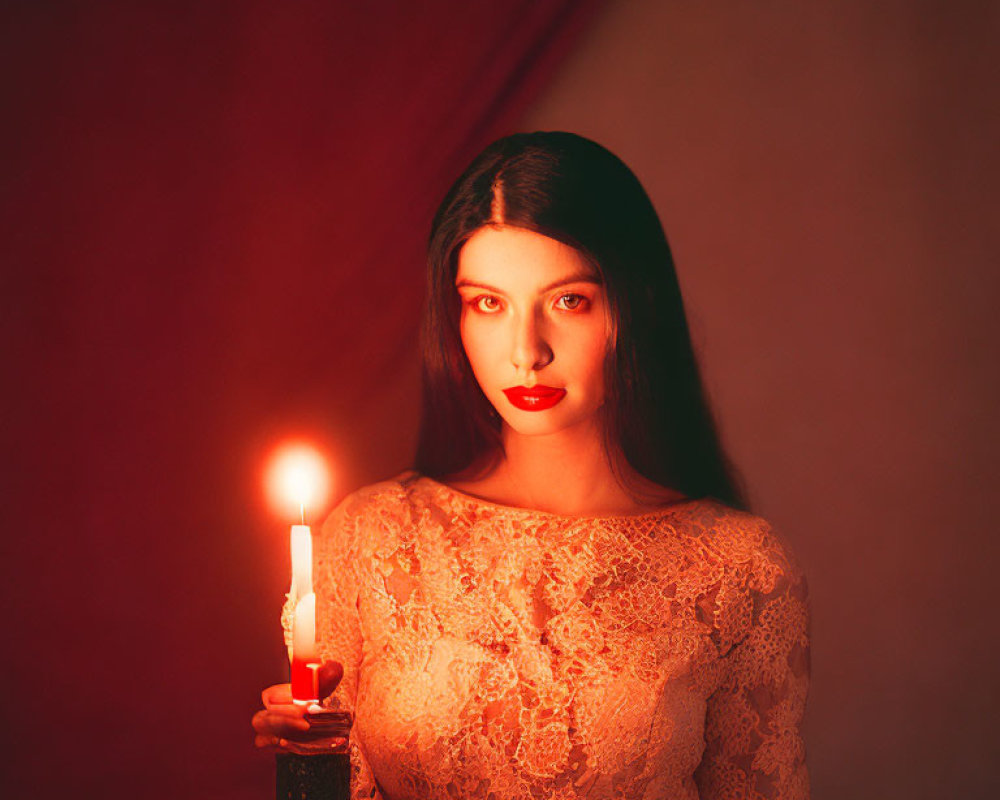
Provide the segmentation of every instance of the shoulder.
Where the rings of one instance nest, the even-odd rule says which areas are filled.
[[[322,526],[320,540],[328,546],[340,548],[343,552],[355,555],[378,548],[387,541],[396,537],[396,533],[405,526],[410,514],[407,486],[408,472],[390,479],[361,487],[344,496],[327,517]]]
[[[394,509],[408,502],[408,487],[418,475],[412,472],[405,472],[391,478],[359,488],[343,498],[331,514],[331,518],[338,515],[352,517]]]
[[[786,536],[766,519],[750,512],[733,508],[711,499],[694,502],[689,517],[704,545],[729,568],[745,576],[749,588],[767,594],[775,590],[779,583],[799,583],[804,581],[803,571]]]
[[[718,605],[715,623],[720,631],[720,651],[727,652],[729,646],[747,639],[749,643],[738,668],[757,674],[771,670],[778,676],[789,650],[797,645],[808,647],[809,613],[809,591],[805,575],[787,538],[766,518],[713,501],[708,512],[712,524],[706,532],[703,547],[720,560],[723,575],[717,600]]]

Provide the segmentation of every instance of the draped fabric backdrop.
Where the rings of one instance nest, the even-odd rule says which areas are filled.
[[[0,345],[4,378],[0,399],[0,583],[3,605],[0,797],[268,798],[272,760],[253,751],[249,723],[261,687],[286,675],[277,615],[288,580],[287,524],[263,505],[259,467],[270,446],[287,433],[311,435],[336,458],[336,496],[406,467],[414,444],[418,385],[415,333],[422,292],[423,240],[436,202],[467,157],[507,128],[570,128],[608,145],[638,172],[665,221],[705,375],[730,453],[745,471],[755,509],[787,535],[810,577],[814,672],[804,726],[815,798],[998,798],[996,563],[998,381],[997,62],[1000,7],[994,0],[739,2],[456,0],[452,2],[35,2],[7,3],[0,12]]]
[[[288,580],[287,525],[262,503],[259,471],[267,449],[286,434],[306,434],[328,448],[336,460],[336,496],[406,467],[413,452],[418,397],[415,333],[422,298],[423,246],[433,209],[468,157],[512,125],[590,17],[594,3],[556,0],[277,4],[261,0],[238,3],[8,3],[2,20],[3,186],[3,423],[4,719],[3,797],[267,798],[273,761],[252,750],[249,723],[263,685],[287,678],[278,615]]]

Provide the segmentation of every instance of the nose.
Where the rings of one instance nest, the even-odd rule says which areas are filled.
[[[543,326],[535,313],[529,311],[518,318],[515,322],[511,360],[517,371],[517,375],[523,382],[527,383],[530,373],[541,369],[548,365],[553,360],[553,353],[545,336]]]

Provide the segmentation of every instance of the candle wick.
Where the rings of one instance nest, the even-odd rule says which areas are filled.
[[[300,512],[301,524],[305,526],[304,506],[304,502],[300,502]]]

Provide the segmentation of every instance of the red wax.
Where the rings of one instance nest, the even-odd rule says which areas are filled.
[[[319,661],[315,659],[310,660],[298,659],[293,658],[291,665],[291,683],[293,700],[303,702],[318,702],[318,693],[317,680]]]

